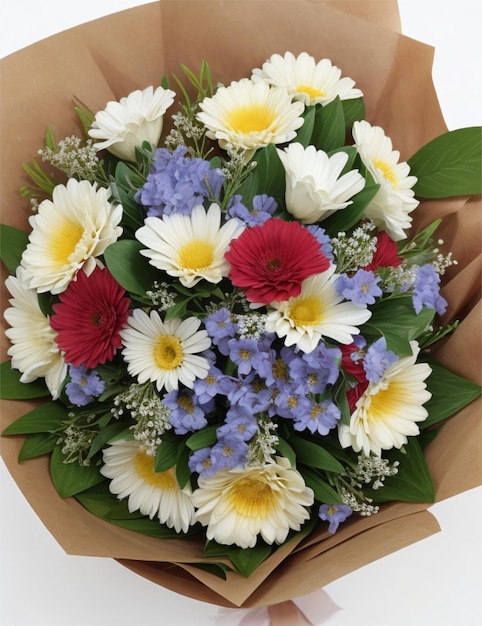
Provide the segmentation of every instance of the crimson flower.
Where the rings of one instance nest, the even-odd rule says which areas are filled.
[[[125,290],[117,283],[108,270],[97,267],[88,277],[83,271],[78,272],[76,280],[71,282],[66,290],[59,295],[60,302],[53,306],[54,314],[50,320],[51,326],[58,334],[55,340],[60,348],[65,354],[65,361],[77,367],[84,365],[90,369],[113,359],[117,349],[121,347],[120,331],[125,324],[129,314],[130,299],[124,296]]]
[[[328,258],[324,255],[316,238],[303,226],[297,222],[290,222],[277,218],[267,220],[264,224],[245,229],[239,237],[231,241],[229,250],[224,254],[231,266],[229,277],[233,284],[245,291],[247,299],[253,303],[266,304],[276,301],[285,301],[300,294],[302,281],[311,276],[327,270],[330,265]]]
[[[371,263],[364,268],[366,270],[374,271],[378,268],[383,267],[397,267],[402,263],[402,259],[397,255],[398,249],[397,243],[393,241],[385,231],[381,231],[377,236],[377,247],[372,259]]]

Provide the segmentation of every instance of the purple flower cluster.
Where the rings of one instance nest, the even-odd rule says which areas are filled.
[[[212,475],[220,469],[235,467],[245,462],[249,451],[249,444],[259,433],[259,418],[272,419],[277,416],[290,420],[294,429],[324,435],[336,426],[341,416],[340,411],[332,401],[319,399],[329,385],[335,384],[339,375],[341,359],[341,349],[329,347],[322,343],[309,355],[290,347],[278,347],[275,336],[267,332],[257,339],[241,335],[238,326],[227,309],[221,309],[205,318],[205,327],[213,342],[228,360],[226,371],[233,371],[233,375],[224,374],[213,365],[204,381],[196,381],[194,389],[198,403],[215,400],[225,413],[224,423],[216,429],[216,443],[196,451],[190,457],[190,469],[204,476]],[[170,419],[178,433],[179,425],[176,415]]]
[[[346,274],[341,274],[337,279],[335,285],[337,292],[347,300],[350,300],[358,305],[370,305],[375,303],[375,298],[382,296],[382,291],[378,284],[380,278],[371,271],[360,269],[351,277]]]
[[[102,394],[105,389],[105,382],[99,376],[95,370],[90,371],[84,366],[76,367],[70,364],[69,369],[70,382],[66,385],[65,390],[68,398],[71,403],[76,406],[84,406],[92,402]]]
[[[398,356],[391,350],[387,350],[386,339],[382,337],[370,346],[366,352],[363,362],[363,367],[368,381],[376,383],[380,381],[387,369],[398,360]]]
[[[277,203],[273,198],[264,194],[254,196],[252,203],[252,210],[250,211],[242,202],[242,196],[238,195],[234,195],[230,200],[228,207],[227,214],[230,218],[237,218],[249,227],[264,224],[268,219],[272,218],[277,208]]]
[[[222,173],[216,169],[212,169],[208,161],[198,158],[185,157],[187,148],[183,146],[178,146],[173,153],[164,148],[160,148],[156,150],[153,163],[145,184],[135,195],[135,200],[146,208],[148,216],[160,216],[175,213],[190,214],[194,206],[201,204],[207,199],[211,200],[219,198],[224,179]]]
[[[435,309],[436,312],[441,315],[446,312],[447,302],[440,294],[440,278],[436,270],[432,264],[427,263],[417,269],[413,289],[413,304],[417,315],[424,306]]]

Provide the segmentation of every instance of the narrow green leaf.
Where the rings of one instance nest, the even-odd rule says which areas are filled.
[[[296,467],[296,454],[293,449],[286,440],[278,436],[278,443],[276,447],[277,452],[283,457],[288,459],[292,467]]]
[[[350,132],[354,122],[357,121],[364,120],[366,117],[366,113],[364,101],[362,97],[341,101],[343,109],[345,120],[345,127],[347,132]]]
[[[113,423],[102,427],[99,433],[93,440],[87,458],[92,458],[96,453],[100,451],[105,444],[110,441],[117,435],[125,431],[125,424],[118,422]]]
[[[313,490],[315,498],[318,502],[326,504],[342,504],[343,502],[341,497],[334,488],[325,481],[316,470],[307,467],[303,467],[303,476],[307,486]]]
[[[481,396],[481,387],[475,383],[459,376],[434,361],[430,360],[428,362],[432,369],[432,373],[426,382],[428,390],[432,393],[432,398],[424,405],[429,414],[428,418],[421,424],[421,428],[426,428],[444,420],[450,417],[467,405]]]
[[[33,409],[19,418],[5,429],[2,434],[5,435],[13,435],[37,433],[49,433],[56,432],[61,426],[63,420],[65,420],[68,412],[67,408],[58,402],[47,402]]]
[[[100,473],[99,468],[94,466],[81,466],[78,462],[68,463],[64,463],[64,457],[59,446],[55,446],[51,455],[50,462],[50,470],[52,481],[57,491],[61,497],[67,497],[75,495],[104,480],[104,478]]]
[[[233,569],[221,563],[191,563],[190,566],[201,570],[207,572],[224,580],[227,580],[227,572]]]
[[[32,399],[50,396],[50,393],[45,384],[44,379],[38,379],[30,383],[24,383],[20,382],[21,373],[17,370],[12,368],[10,361],[5,361],[0,366],[0,396],[2,399],[17,400]]]
[[[296,137],[294,141],[301,144],[306,148],[310,143],[313,131],[315,119],[315,106],[307,108],[303,116],[304,118],[304,123],[298,131]]]
[[[44,433],[33,433],[26,437],[18,456],[18,462],[20,463],[26,460],[50,453],[54,449],[58,436],[56,435]]]
[[[187,485],[191,478],[191,472],[188,464],[191,451],[184,442],[183,442],[178,449],[178,455],[176,465],[176,478],[181,489]]]
[[[412,174],[416,176],[418,180],[413,189],[417,197],[426,198],[441,198],[465,195],[481,194],[482,190],[482,127],[470,127],[447,132],[434,139],[417,151],[408,161]]]
[[[342,105],[338,96],[337,98],[328,104],[318,108],[316,112],[312,137],[311,142],[316,148],[329,152],[345,145],[345,118]]]
[[[233,550],[228,554],[231,561],[241,575],[247,578],[269,557],[273,550],[272,546],[260,543],[253,548]]]
[[[344,471],[343,465],[338,461],[328,452],[322,447],[311,441],[308,441],[296,435],[292,435],[290,439],[290,443],[296,454],[297,458],[297,463],[324,470],[336,473],[340,473]]]
[[[197,450],[213,445],[217,439],[216,434],[217,426],[209,426],[202,429],[189,436],[185,444],[192,450]]]
[[[344,209],[337,211],[321,223],[331,237],[336,236],[341,230],[345,232],[355,226],[362,218],[367,207],[378,191],[380,185],[368,185],[360,192],[352,198],[352,204]]]
[[[173,434],[165,433],[162,438],[162,443],[157,447],[155,459],[155,472],[163,472],[168,470],[176,464],[178,454],[179,442],[178,438]]]
[[[26,247],[28,242],[28,234],[25,232],[10,225],[4,224],[0,224],[0,257],[10,274],[15,275],[16,269],[20,263],[22,254]]]

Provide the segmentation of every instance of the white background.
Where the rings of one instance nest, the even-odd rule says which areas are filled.
[[[4,626],[61,626],[99,625],[133,626],[148,624],[155,626],[228,626],[240,624],[255,626],[268,625],[265,612],[227,611],[177,595],[138,576],[109,559],[70,556],[65,554],[41,523],[21,494],[0,459],[0,623]],[[357,623],[378,626],[432,625],[437,626],[474,626],[482,623],[482,530],[482,488],[478,488],[431,507],[442,528],[440,533],[367,566],[329,585],[300,604],[315,625],[351,626]],[[403,31],[406,35],[435,46],[434,81],[449,129],[482,124],[481,42],[482,4],[477,0],[399,0]],[[76,2],[52,0],[6,0],[0,10],[0,58],[38,40],[84,22],[144,3],[136,0],[83,0]]]

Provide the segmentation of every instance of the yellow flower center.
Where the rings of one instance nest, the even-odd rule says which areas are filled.
[[[272,370],[274,378],[289,381],[289,372],[287,364],[281,359],[277,359],[273,364]]]
[[[296,299],[290,308],[289,316],[296,326],[307,326],[319,324],[321,322],[323,310],[322,304],[319,298],[312,296],[302,297]]]
[[[194,405],[193,401],[190,397],[183,395],[179,395],[177,399],[177,404],[184,410],[188,413],[190,414],[192,413],[194,409]]]
[[[178,262],[181,267],[185,269],[199,270],[210,266],[214,259],[214,246],[209,242],[199,239],[195,239],[181,247],[179,254],[179,258]]]
[[[386,180],[388,180],[394,187],[397,183],[397,179],[393,170],[391,166],[385,161],[380,159],[373,160],[374,167],[378,169],[382,174]]]
[[[49,245],[49,249],[52,260],[56,266],[61,267],[68,264],[72,255],[75,251],[84,234],[84,229],[82,225],[77,222],[69,220],[65,220],[53,225],[53,230],[50,236]]]
[[[276,503],[276,496],[269,483],[257,476],[248,476],[239,480],[230,488],[228,498],[230,506],[241,516],[256,519],[264,519],[268,517],[272,511]]]
[[[319,90],[309,85],[298,85],[295,90],[299,93],[305,93],[312,99],[318,98],[327,96],[326,95],[326,93]]]
[[[369,421],[384,421],[387,417],[391,417],[395,414],[400,411],[400,407],[403,407],[406,403],[406,398],[407,394],[402,385],[394,379],[387,384],[385,388],[381,388],[378,392],[370,396],[370,403],[366,413]]]
[[[227,114],[225,122],[234,132],[245,134],[262,131],[271,127],[276,120],[275,112],[265,104],[252,104],[238,107],[234,109]]]
[[[155,472],[154,465],[154,457],[150,456],[143,452],[138,452],[135,457],[135,467],[138,475],[148,484],[167,490],[173,490],[178,488],[178,485],[172,470],[168,470],[163,472]]]
[[[175,369],[177,367],[183,362],[183,351],[181,342],[178,337],[169,335],[161,335],[157,340],[154,349],[154,359],[157,365],[160,369],[167,370]]]

